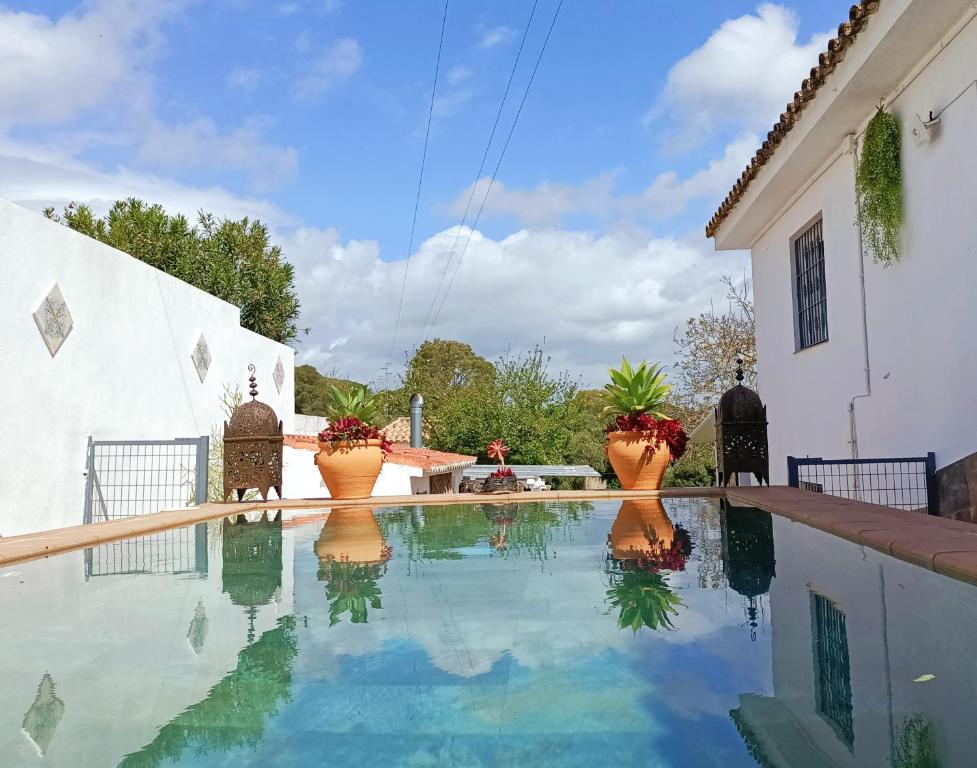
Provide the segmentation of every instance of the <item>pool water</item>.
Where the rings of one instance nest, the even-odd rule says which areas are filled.
[[[725,766],[972,766],[977,742],[970,712],[977,680],[972,643],[977,634],[977,589],[767,513],[705,499],[333,509],[204,524],[0,569],[0,767],[13,766]]]

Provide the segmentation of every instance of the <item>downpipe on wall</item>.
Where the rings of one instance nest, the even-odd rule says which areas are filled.
[[[863,337],[865,388],[863,393],[853,396],[849,404],[850,440],[853,460],[859,458],[856,412],[856,400],[872,397],[872,389],[869,338],[867,319],[867,306],[864,250],[861,219],[857,199],[857,185],[855,189],[856,201],[856,225],[858,236],[859,266],[859,286],[860,290]],[[853,186],[857,175],[859,162],[858,149],[858,138],[853,132],[849,137],[849,151],[853,159]]]

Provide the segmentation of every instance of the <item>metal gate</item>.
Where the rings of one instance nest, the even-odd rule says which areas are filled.
[[[107,441],[88,439],[83,524],[155,513],[164,509],[187,507],[207,501],[209,436],[179,438],[171,440],[129,440]]]
[[[925,456],[901,458],[834,459],[788,457],[788,486],[911,511],[927,512],[932,515],[939,515],[939,500],[935,454],[931,452]]]

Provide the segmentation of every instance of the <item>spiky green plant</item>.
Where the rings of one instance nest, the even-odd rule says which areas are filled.
[[[897,734],[891,763],[894,768],[940,768],[940,762],[937,752],[934,736],[930,722],[922,714],[915,714],[904,719]]]
[[[901,135],[899,123],[896,117],[880,108],[868,124],[862,143],[862,150],[856,176],[856,190],[858,221],[864,240],[871,251],[876,262],[888,266],[899,258],[899,236],[904,217],[903,204],[903,181],[901,163]]]
[[[630,571],[623,574],[619,583],[612,585],[607,592],[607,598],[611,606],[619,609],[618,627],[622,629],[629,627],[636,633],[643,626],[656,630],[674,628],[671,619],[671,615],[678,615],[677,607],[682,605],[680,598],[674,593],[663,575],[655,572],[641,571]]]
[[[666,382],[666,375],[661,365],[642,362],[634,369],[626,358],[622,358],[620,370],[609,369],[611,383],[605,385],[603,394],[605,402],[604,415],[612,417],[646,413],[656,418],[665,418],[661,409],[671,388]]]
[[[349,417],[355,417],[365,424],[375,425],[379,414],[379,404],[375,395],[371,394],[365,386],[352,387],[347,391],[342,390],[331,384],[327,397],[327,416],[332,421]]]

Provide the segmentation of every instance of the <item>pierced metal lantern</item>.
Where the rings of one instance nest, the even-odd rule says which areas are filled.
[[[274,488],[280,500],[282,496],[283,448],[283,436],[282,423],[272,408],[266,404],[256,400],[257,393],[254,365],[250,365],[250,389],[251,401],[236,408],[229,422],[224,423],[223,456],[224,462],[223,497],[226,502],[232,490],[237,492],[238,501],[242,500],[247,490],[257,488],[263,499],[267,502],[269,489]]]
[[[736,379],[739,383],[723,395],[715,411],[718,480],[721,485],[728,486],[733,473],[746,472],[753,473],[760,485],[765,479],[769,486],[769,460],[766,409],[757,393],[742,384],[744,378],[741,358],[738,364]]]
[[[776,575],[776,565],[772,519],[770,513],[754,507],[739,507],[731,505],[727,499],[721,499],[722,552],[724,573],[730,588],[748,600],[746,614],[751,633],[751,639],[755,640],[758,623],[758,598],[769,592],[772,580]]]

